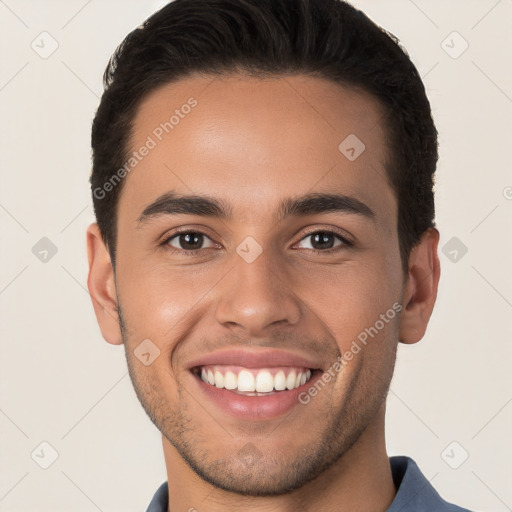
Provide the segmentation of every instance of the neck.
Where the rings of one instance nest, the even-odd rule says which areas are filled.
[[[384,424],[385,405],[352,447],[336,462],[315,479],[298,489],[284,495],[255,497],[238,495],[215,487],[200,478],[187,464],[168,440],[162,436],[167,473],[169,496],[169,505],[168,512],[176,512],[186,510],[207,510],[211,512],[234,512],[240,510],[255,512],[296,512],[298,503],[301,511],[310,512],[321,510],[334,510],[345,512],[357,510],[361,512],[385,512],[391,504],[396,493],[389,462],[385,447]]]

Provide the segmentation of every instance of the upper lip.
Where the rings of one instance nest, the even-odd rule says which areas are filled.
[[[188,368],[191,369],[198,366],[215,365],[226,365],[241,366],[247,368],[267,368],[283,366],[298,367],[303,367],[311,369],[320,369],[320,365],[318,361],[285,351],[274,349],[258,350],[258,351],[242,349],[233,349],[229,350],[224,350],[204,355],[189,363]]]

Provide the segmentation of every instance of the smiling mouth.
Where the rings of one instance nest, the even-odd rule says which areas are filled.
[[[226,390],[243,396],[267,396],[282,392],[294,390],[304,385],[321,370],[302,367],[274,367],[257,369],[229,365],[208,365],[206,366],[197,366],[191,369],[192,373],[205,383],[217,388]]]

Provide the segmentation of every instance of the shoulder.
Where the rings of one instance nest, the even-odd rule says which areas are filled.
[[[397,493],[393,502],[387,512],[457,512],[471,512],[469,510],[450,503],[444,500],[434,488],[427,478],[423,474],[416,463],[412,458],[405,456],[394,456],[389,459],[395,485],[397,489]]]
[[[159,487],[155,493],[146,511],[147,512],[167,512],[168,508],[168,485],[166,480]]]

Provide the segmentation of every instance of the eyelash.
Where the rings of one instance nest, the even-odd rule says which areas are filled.
[[[326,250],[308,249],[306,250],[311,251],[317,254],[330,254],[349,247],[353,247],[353,243],[348,240],[336,231],[324,229],[317,229],[317,230],[306,233],[304,237],[299,240],[299,243],[306,238],[319,233],[333,235],[343,242],[343,245]],[[172,253],[186,253],[186,255],[191,257],[199,254],[206,249],[187,250],[177,249],[169,245],[170,241],[180,235],[185,234],[200,234],[210,239],[210,237],[205,233],[199,230],[192,230],[188,230],[178,231],[165,238],[160,245]]]

